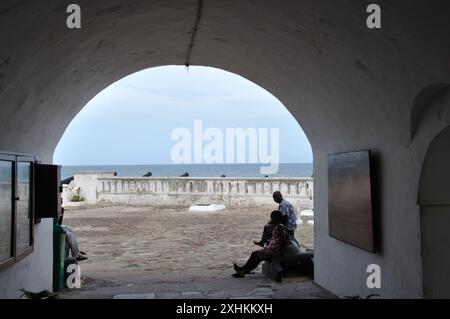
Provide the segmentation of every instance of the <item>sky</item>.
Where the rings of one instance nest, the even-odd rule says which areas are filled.
[[[231,138],[227,139],[227,130],[250,129],[257,134],[252,148],[250,139],[246,139],[244,161],[250,162],[250,150],[258,152],[256,162],[268,162],[260,156],[261,142],[266,138],[267,155],[277,153],[276,160],[281,163],[312,163],[312,152],[308,140],[298,123],[280,101],[264,89],[238,75],[215,68],[192,66],[187,69],[183,66],[165,66],[144,70],[130,75],[114,83],[95,96],[75,117],[70,123],[56,148],[54,155],[54,163],[61,165],[121,165],[144,164],[172,164],[189,158],[192,163],[204,163],[207,159],[201,155],[209,151],[214,155],[222,146],[224,161]],[[208,130],[219,134],[209,135],[209,141],[204,135]],[[206,150],[208,143],[214,143],[213,147]],[[237,151],[237,143],[235,139],[235,144],[230,144]],[[185,132],[191,135],[181,135],[176,132]],[[221,161],[220,155],[214,160]]]

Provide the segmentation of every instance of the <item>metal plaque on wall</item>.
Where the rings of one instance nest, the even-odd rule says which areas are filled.
[[[370,252],[374,252],[374,240],[372,202],[371,177],[370,156],[370,151],[358,151],[353,152],[328,155],[328,199],[329,221],[329,235],[337,239]]]

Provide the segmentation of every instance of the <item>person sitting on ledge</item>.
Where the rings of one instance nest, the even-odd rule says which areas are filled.
[[[61,227],[65,235],[66,249],[67,256],[70,250],[72,257],[75,257],[77,261],[87,260],[89,258],[83,255],[86,255],[86,253],[80,250],[78,238],[72,228],[66,225],[62,224],[63,220],[64,212],[64,208],[61,208],[61,215],[58,220],[58,223]]]
[[[272,219],[270,219],[268,223],[264,226],[262,236],[260,241],[253,241],[254,244],[262,247],[266,246],[270,241],[271,240],[273,231],[276,225],[272,221]]]
[[[256,268],[262,261],[266,261],[270,260],[274,257],[283,254],[283,249],[284,243],[286,239],[286,228],[283,224],[283,217],[281,211],[273,211],[271,214],[271,219],[270,223],[274,226],[273,227],[271,238],[267,245],[263,248],[252,252],[249,258],[246,263],[241,267],[234,263],[234,269],[236,272],[233,276],[238,278],[242,278]]]
[[[282,193],[276,190],[273,194],[273,199],[278,205],[279,203],[278,210],[283,214],[283,223],[286,227],[288,236],[290,240],[296,243],[299,248],[301,246],[294,235],[297,227],[297,215],[292,204],[285,199],[283,199]]]
[[[273,198],[275,202],[279,204],[278,210],[282,213],[283,223],[286,227],[287,234],[289,238],[288,239],[293,242],[300,248],[300,245],[294,236],[295,231],[297,226],[297,216],[293,207],[291,203],[283,199],[282,195],[279,191],[273,192]],[[259,241],[253,241],[254,244],[263,247],[269,242],[272,236],[272,232],[275,226],[269,221],[264,227],[261,240]]]

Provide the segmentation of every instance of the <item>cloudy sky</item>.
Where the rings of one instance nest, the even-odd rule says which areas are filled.
[[[179,141],[170,138],[175,129],[185,128],[192,133],[192,161],[194,150],[194,121],[202,121],[203,132],[209,128],[216,128],[223,133],[224,152],[226,153],[226,129],[247,128],[261,129],[266,128],[270,132],[272,128],[279,129],[279,162],[284,163],[312,163],[312,152],[308,141],[300,126],[282,104],[268,92],[249,81],[235,74],[212,68],[191,66],[188,70],[181,66],[168,66],[144,70],[126,77],[110,86],[92,99],[72,121],[66,130],[54,153],[54,162],[63,165],[161,164],[173,164],[172,150]],[[202,147],[209,142],[204,141]]]

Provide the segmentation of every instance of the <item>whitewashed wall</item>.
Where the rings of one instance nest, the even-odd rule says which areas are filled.
[[[72,189],[81,188],[81,194],[88,204],[104,203],[134,205],[182,205],[205,204],[224,204],[228,206],[247,206],[273,204],[272,193],[278,190],[295,206],[300,209],[311,209],[313,205],[313,178],[234,178],[230,177],[222,178],[187,177],[114,177],[112,173],[74,173],[74,182],[65,187],[63,195],[67,206],[73,205],[69,201],[72,196]]]

